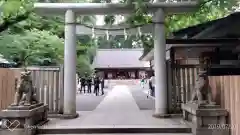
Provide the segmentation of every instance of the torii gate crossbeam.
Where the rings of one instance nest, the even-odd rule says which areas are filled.
[[[35,3],[34,6],[36,12],[45,14],[46,15],[54,15],[65,14],[65,45],[64,58],[64,104],[63,115],[71,119],[79,115],[76,112],[76,48],[76,14],[81,15],[89,15],[96,14],[94,15],[109,14],[123,14],[130,13],[134,12],[134,7],[126,4],[112,3]],[[154,51],[155,83],[155,111],[154,116],[158,117],[167,115],[167,82],[165,56],[166,58],[166,46],[164,25],[165,13],[175,14],[180,13],[189,12],[195,9],[198,5],[198,0],[175,0],[176,2],[166,2],[169,0],[160,0],[156,3],[148,3],[146,4],[148,12],[154,13],[155,17],[154,36]]]
[[[35,5],[34,3],[35,11],[39,13],[43,13],[45,15],[61,14],[65,14],[66,11],[70,9],[76,14],[83,15],[96,15],[117,14],[125,14],[134,13],[134,5],[128,5],[124,3],[36,3]],[[159,8],[163,8],[167,13],[180,13],[189,12],[194,10],[198,4],[197,0],[180,0],[180,2],[168,2],[150,3],[146,3],[146,7],[147,7],[149,13],[153,13],[157,11]]]

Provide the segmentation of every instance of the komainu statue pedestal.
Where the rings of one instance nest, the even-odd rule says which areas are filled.
[[[10,106],[6,109],[1,111],[0,114],[1,119],[2,117],[2,124],[0,132],[0,134],[5,135],[35,135],[36,133],[37,128],[47,122],[47,119],[48,105],[44,105],[43,103],[36,103],[38,104],[34,104],[27,106]]]
[[[200,104],[202,105],[192,102],[194,103],[188,102],[190,103],[182,104],[183,117],[186,123],[188,123],[192,128],[193,135],[229,135],[230,131],[230,128],[227,122],[227,118],[228,114],[227,110],[220,108],[221,107],[217,105],[205,104]]]

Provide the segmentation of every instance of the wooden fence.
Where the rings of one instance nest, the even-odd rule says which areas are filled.
[[[240,76],[209,76],[209,80],[210,86],[213,96],[213,100],[223,108],[227,109],[229,113],[229,122],[232,127],[231,128],[231,135],[239,135],[240,133],[240,117],[238,114],[240,111],[240,105],[239,107],[240,101]],[[191,95],[192,93],[192,89],[195,84],[195,80],[198,72],[199,70],[196,66],[192,65],[176,65],[171,71],[171,77],[170,84],[168,84],[172,86],[172,89],[167,89],[172,92],[170,93],[169,93],[171,97],[170,112],[173,113],[181,113],[181,103],[185,103],[190,100]]]
[[[170,110],[168,111],[171,113],[181,113],[181,104],[186,102],[189,101],[192,93],[193,86],[195,85],[195,81],[197,74],[199,70],[195,65],[176,65],[171,69],[172,68],[168,68],[171,73],[168,72],[168,90],[170,91],[169,94],[169,99],[172,101],[169,101],[170,105],[169,106]]]
[[[15,91],[15,75],[13,70],[6,68],[0,68],[0,110],[5,109],[6,109],[7,106],[13,102]]]
[[[211,89],[213,94],[213,98],[216,103],[221,105],[221,107],[227,109],[229,113],[229,120],[228,118],[231,128],[231,135],[240,135],[240,114],[239,116],[240,108],[240,76],[210,76],[209,79]]]
[[[32,72],[33,85],[37,88],[37,93],[38,99],[39,101],[49,105],[49,113],[53,113],[58,114],[63,112],[63,98],[64,94],[63,89],[63,68],[61,67],[28,67],[27,70]],[[5,79],[12,83],[8,84],[12,86],[7,86],[12,90],[5,89],[1,89],[1,91],[0,92],[9,94],[5,97],[12,97],[4,101],[2,109],[4,108],[12,102],[12,98],[14,96],[14,92],[12,92],[14,88],[14,83],[15,77],[19,78],[20,76],[20,72],[24,70],[15,68],[13,69],[0,69],[2,70],[6,70],[12,73],[10,74],[11,73],[6,74],[11,77]],[[3,78],[7,78],[2,74],[0,74],[0,79]],[[5,87],[4,83],[0,83],[0,87]]]

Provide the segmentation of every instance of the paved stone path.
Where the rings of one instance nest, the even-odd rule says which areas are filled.
[[[128,111],[126,112],[137,111],[139,110],[138,107],[134,101],[128,87],[123,85],[118,85],[120,86],[116,86],[104,99],[98,106],[94,111],[94,112],[99,113],[99,111],[109,113],[113,112],[114,113],[123,112],[123,110]]]
[[[150,97],[147,98],[148,92],[148,87],[143,88],[145,89],[142,88],[138,85],[130,87],[130,90],[133,97],[140,110],[154,110],[155,104],[154,98]]]
[[[150,97],[148,99],[147,96],[148,86],[145,86],[145,89],[141,88],[139,84],[134,84],[136,85],[130,85],[126,86],[129,87],[129,91],[130,91],[136,103],[140,110],[154,110],[154,106],[155,104],[154,99]],[[91,94],[85,93],[80,94],[79,92],[77,95],[77,111],[93,111],[100,103],[106,96],[109,91],[111,91],[111,89],[105,88],[105,95],[101,96],[95,96],[92,92]]]
[[[110,89],[105,88],[104,90],[105,94],[100,96],[95,96],[95,94],[93,93],[88,94],[90,93],[78,93],[76,99],[76,105],[77,103],[76,107],[77,111],[93,111],[95,108],[96,110],[96,108],[105,97],[110,90]]]
[[[87,112],[87,111],[83,112],[79,112],[80,116],[79,118],[71,120],[65,120],[53,119],[45,126],[42,128],[102,128],[106,127],[119,128],[133,128],[137,127],[160,128],[186,128],[187,126],[182,124],[181,119],[179,118],[161,119],[157,119],[152,117],[153,111],[151,110],[140,110],[139,107],[135,101],[137,100],[133,96],[131,90],[128,86],[124,85],[118,85],[111,90],[97,107],[94,111]]]

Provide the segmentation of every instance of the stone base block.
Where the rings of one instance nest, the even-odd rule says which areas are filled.
[[[34,104],[36,105],[26,106],[11,106],[6,109],[7,110],[2,110],[0,113],[0,117],[2,118],[1,133],[4,133],[4,135],[14,135],[12,134],[21,135],[34,135],[36,131],[36,129],[47,121],[48,109],[48,105],[40,104]]]
[[[216,129],[202,128],[195,128],[197,129],[193,130],[193,134],[196,135],[229,135],[229,131],[230,133],[229,129]]]
[[[152,116],[156,118],[170,118],[172,116],[169,114],[153,114]]]
[[[43,106],[45,104],[41,103],[37,103],[39,104],[35,104],[27,106],[13,106],[11,105],[7,107],[7,110],[29,110],[33,109],[37,107]]]
[[[228,124],[227,121],[228,112],[224,109],[220,108],[220,106],[214,105],[200,105],[193,103],[189,103],[185,104],[182,104],[183,116],[184,120],[187,121],[192,128],[193,135],[229,135],[229,129],[225,128],[221,128]],[[216,128],[219,127],[220,125],[220,128]]]
[[[63,114],[59,117],[62,119],[74,119],[79,117],[79,114],[77,113],[75,114]]]
[[[3,135],[35,135],[37,133],[36,130],[37,129],[17,129],[19,128],[12,130],[8,130],[4,129],[0,130],[0,134]]]

